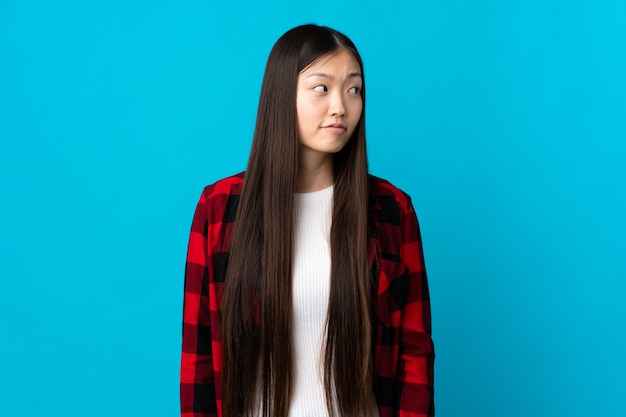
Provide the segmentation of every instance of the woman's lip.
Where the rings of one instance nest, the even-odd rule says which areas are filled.
[[[346,127],[342,125],[338,124],[334,124],[332,125],[328,125],[323,127],[323,129],[332,133],[339,134],[343,133],[346,131]]]
[[[323,128],[325,129],[325,130],[332,133],[337,134],[341,134],[345,132],[346,130],[346,128],[344,127],[340,127],[328,126]]]

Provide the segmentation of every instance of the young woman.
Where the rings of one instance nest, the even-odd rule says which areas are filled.
[[[362,61],[353,43],[345,35],[326,27],[303,25],[287,32],[275,43],[267,62],[248,170],[204,188],[193,219],[186,266],[181,373],[181,413],[186,417],[295,416],[433,416],[433,351],[428,287],[417,220],[409,197],[386,181],[368,174],[365,137],[365,87]]]

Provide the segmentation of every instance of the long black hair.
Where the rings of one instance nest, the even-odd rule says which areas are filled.
[[[228,269],[224,287],[221,322],[223,346],[222,394],[224,417],[251,416],[260,405],[264,416],[284,417],[288,415],[293,386],[292,306],[293,204],[297,178],[299,145],[296,106],[297,75],[321,58],[344,49],[353,54],[363,72],[362,60],[353,42],[340,32],[323,26],[303,25],[290,30],[278,39],[269,56],[263,81],[253,142],[232,236]],[[334,192],[331,234],[331,289],[326,325],[326,340],[324,354],[324,382],[327,406],[331,416],[371,416],[373,411],[371,325],[371,285],[367,257],[367,225],[368,173],[365,136],[365,83],[361,90],[363,113],[348,143],[334,157]]]

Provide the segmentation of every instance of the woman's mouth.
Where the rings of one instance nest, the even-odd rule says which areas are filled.
[[[332,124],[324,126],[323,127],[324,130],[331,133],[336,134],[341,134],[345,132],[347,130],[345,126],[341,124],[337,123],[338,124]]]

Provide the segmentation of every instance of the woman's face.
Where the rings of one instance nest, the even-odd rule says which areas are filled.
[[[297,85],[297,96],[296,101],[298,133],[301,146],[300,156],[304,158],[320,156],[324,158],[341,150],[349,140],[361,116],[363,105],[361,94],[361,89],[363,84],[361,70],[357,60],[349,51],[343,49],[338,52],[323,56],[299,74]]]

